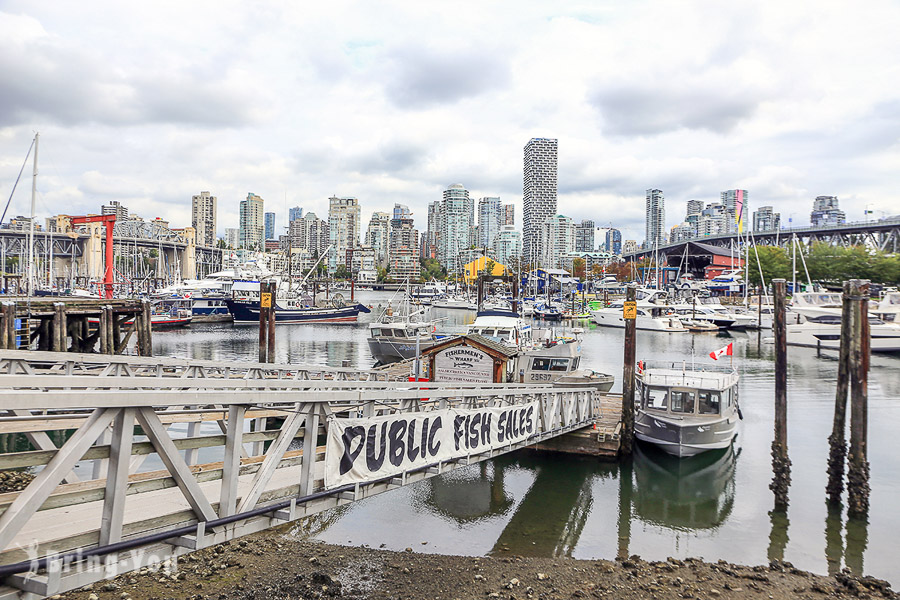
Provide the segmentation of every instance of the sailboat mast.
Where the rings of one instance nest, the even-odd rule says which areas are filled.
[[[38,172],[38,151],[39,133],[35,133],[34,142],[34,156],[31,203],[31,217],[28,240],[29,250],[28,277],[28,296],[32,295],[34,291],[34,225],[36,197],[36,184]]]

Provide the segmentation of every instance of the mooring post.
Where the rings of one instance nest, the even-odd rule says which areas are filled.
[[[8,322],[10,318],[10,306],[8,302],[3,302],[0,306],[0,348],[5,349],[13,349],[14,343],[10,343]]]
[[[276,313],[276,300],[277,284],[274,282],[269,282],[269,291],[271,300],[271,304],[267,311],[267,327],[268,331],[267,358],[267,362],[271,363],[275,363],[275,335]]]
[[[141,356],[152,356],[152,336],[151,332],[152,328],[151,303],[148,298],[143,298],[141,302],[141,309],[140,318],[138,322],[140,326],[139,332],[139,352]]]
[[[107,320],[108,316],[105,306],[101,306],[100,311],[98,329],[99,327],[100,349],[100,354],[107,354],[109,345]]]
[[[53,306],[52,331],[53,329],[52,345],[51,347],[53,351],[60,352],[64,351],[64,344],[63,339],[65,334],[63,330],[63,322],[62,311],[63,303],[54,301]]]
[[[626,288],[626,299],[623,310],[625,325],[622,413],[621,450],[624,455],[630,455],[632,451],[634,428],[634,402],[635,380],[636,342],[636,322],[635,318],[636,300],[636,287],[633,283]]]
[[[787,375],[786,326],[786,281],[782,279],[773,279],[774,303],[774,321],[773,325],[775,342],[775,416],[774,439],[772,444],[773,480],[769,487],[775,494],[775,511],[786,511],[788,504],[788,490],[791,479],[790,473],[791,465],[787,449],[787,420],[786,397]]]
[[[845,281],[843,285],[843,294],[839,356],[839,364],[835,400],[832,432],[829,438],[829,453],[827,470],[828,480],[826,492],[830,504],[839,504],[844,487],[843,482],[847,448],[845,438],[847,397],[849,386],[849,363],[851,311],[850,299],[852,295],[850,289],[850,281]]]
[[[854,279],[849,281],[850,325],[850,342],[848,362],[850,379],[850,443],[848,473],[848,514],[852,517],[863,517],[868,513],[869,503],[869,464],[867,458],[867,379],[870,357],[870,335],[868,317],[868,304],[869,284],[867,280]]]
[[[268,286],[267,282],[260,282],[259,326],[259,346],[258,348],[259,354],[258,358],[260,363],[265,363],[267,360],[267,338],[268,324],[267,299],[269,303],[271,299],[268,295]]]

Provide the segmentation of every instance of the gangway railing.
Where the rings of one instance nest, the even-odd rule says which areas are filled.
[[[598,415],[599,403],[595,389],[521,385],[297,379],[290,365],[256,366],[265,377],[245,378],[246,368],[238,363],[200,364],[196,361],[110,356],[44,356],[30,351],[28,362],[9,351],[0,353],[0,367],[19,364],[0,375],[0,435],[31,435],[33,450],[0,454],[0,470],[33,469],[35,477],[20,491],[0,494],[0,575],[9,587],[0,589],[0,599],[27,592],[39,596],[52,595],[155,562],[173,559],[182,553],[304,517],[503,454],[590,425]],[[112,364],[129,365],[130,375],[102,375]],[[57,449],[49,434],[65,430],[65,442]],[[197,375],[199,367],[218,376]],[[143,465],[153,455],[157,464]]]

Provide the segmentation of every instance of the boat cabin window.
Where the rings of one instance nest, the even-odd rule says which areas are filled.
[[[381,336],[382,332],[380,329],[372,329],[372,336],[376,337]]]
[[[646,408],[651,409],[666,411],[668,407],[668,388],[650,387],[646,387]]]
[[[702,390],[698,394],[698,403],[699,413],[704,415],[715,414],[719,414],[720,410],[720,393],[712,391]],[[729,393],[728,398],[730,403],[730,395]]]
[[[580,357],[576,357],[572,359],[572,370],[577,370],[580,361]]]
[[[671,390],[670,395],[671,413],[694,414],[694,392],[686,390]]]
[[[568,370],[569,359],[565,358],[551,359],[550,371],[560,371],[564,372]]]
[[[545,358],[534,358],[532,361],[531,369],[537,371],[549,371],[550,369],[551,359]]]

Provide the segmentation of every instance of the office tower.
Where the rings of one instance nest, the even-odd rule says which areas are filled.
[[[515,205],[513,204],[503,204],[502,207],[502,212],[501,225],[506,225],[515,226],[515,211],[514,213]]]
[[[385,212],[379,212],[377,211],[372,214],[365,236],[364,245],[373,248],[375,255],[376,264],[380,267],[386,267],[388,263],[389,240],[391,215]]]
[[[545,221],[556,214],[557,206],[557,154],[558,144],[557,139],[533,138],[526,145],[524,151],[524,167],[523,198],[524,202],[523,231],[523,246],[524,260],[533,266],[538,266],[545,253],[541,245],[542,234]]]
[[[303,209],[298,206],[289,208],[289,212],[288,221],[289,224],[294,221],[303,217]]]
[[[449,274],[458,274],[465,263],[460,262],[460,252],[469,248],[475,243],[474,232],[475,225],[474,212],[474,201],[469,197],[469,193],[462,184],[453,184],[444,191],[439,213],[440,221],[438,232],[438,262],[446,268]]]
[[[414,227],[413,220],[407,208],[405,216],[391,218],[390,225],[389,260],[391,277],[395,280],[401,282],[406,280],[415,281],[420,279],[421,273],[419,258],[419,247],[418,232]]]
[[[606,251],[616,255],[622,255],[622,239],[621,232],[617,229],[611,228],[606,232],[605,245]]]
[[[622,255],[632,255],[638,252],[639,246],[636,240],[624,240],[622,248]]]
[[[665,199],[662,191],[658,189],[647,189],[646,194],[645,235],[645,248],[651,250],[660,247],[666,243],[665,217]]]
[[[492,247],[494,239],[499,232],[502,220],[503,212],[499,197],[484,197],[479,200],[478,205],[478,233],[476,245],[482,248],[488,248]]]
[[[739,189],[722,191],[720,195],[721,201],[725,208],[726,226],[726,233],[730,233],[741,232],[745,229],[744,224],[748,222],[749,214],[748,191]]]
[[[224,235],[224,241],[226,246],[231,249],[238,249],[240,246],[240,228],[225,228]]]
[[[772,206],[761,206],[758,210],[753,212],[753,232],[763,232],[774,231],[780,229],[780,213],[775,213]]]
[[[129,212],[127,207],[115,200],[111,200],[107,205],[101,205],[101,215],[116,215],[116,221],[121,222],[127,220]]]
[[[845,223],[846,217],[845,212],[839,209],[839,204],[838,197],[834,196],[817,196],[814,202],[810,218],[811,226],[817,227],[833,225],[837,225]]]
[[[412,218],[411,212],[408,206],[403,204],[395,203],[392,214],[391,219],[405,219]]]
[[[197,245],[212,247],[216,245],[217,198],[215,196],[211,196],[209,191],[201,191],[199,195],[192,196],[192,225],[196,231],[196,241]]]
[[[328,264],[329,273],[333,273],[339,264],[345,264],[348,249],[352,249],[359,245],[360,223],[360,207],[357,199],[352,197],[330,197],[329,202],[329,219],[328,219],[331,247],[329,251]]]
[[[264,200],[256,194],[248,193],[247,199],[241,201],[240,206],[239,226],[240,228],[240,248],[251,250],[263,250],[264,228]]]
[[[496,261],[511,268],[516,267],[521,255],[521,233],[517,231],[513,225],[502,225],[499,232],[495,238],[493,246],[493,255]]]
[[[289,233],[292,248],[306,250],[309,256],[317,258],[326,250],[330,243],[329,226],[327,222],[318,218],[314,212],[308,212],[300,218],[292,221],[289,228]]]
[[[427,223],[426,232],[422,240],[422,250],[420,254],[423,258],[437,258],[438,254],[438,246],[440,223],[440,213],[441,201],[435,201],[428,204]]]
[[[538,263],[545,268],[563,268],[567,255],[575,251],[575,225],[572,219],[563,215],[556,215],[546,219],[542,228],[542,234],[541,247],[546,255],[538,258]]]
[[[276,216],[274,212],[266,212],[264,222],[264,236],[266,240],[271,240],[275,239],[275,216]]]
[[[595,249],[595,225],[593,220],[583,220],[575,226],[575,252],[593,252]]]

